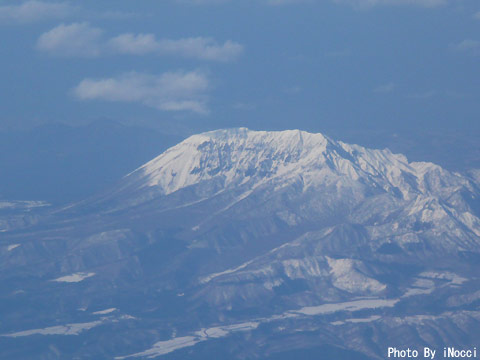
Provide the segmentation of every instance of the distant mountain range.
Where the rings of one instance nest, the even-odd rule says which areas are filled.
[[[0,358],[31,359],[122,358],[199,359],[287,359],[296,358],[386,359],[387,347],[412,348],[455,346],[463,349],[477,345],[480,323],[480,185],[477,174],[463,175],[427,162],[409,162],[405,156],[386,150],[374,150],[333,140],[327,136],[295,130],[272,132],[240,128],[193,135],[122,178],[117,184],[96,195],[68,205],[31,209],[26,213],[15,213],[15,220],[0,228]]]
[[[0,200],[46,201],[57,205],[79,200],[105,190],[114,185],[119,178],[195,132],[193,129],[181,128],[169,129],[165,123],[152,127],[126,125],[112,120],[98,120],[86,125],[69,126],[63,123],[48,124],[25,130],[0,130]],[[421,129],[405,131],[398,129],[361,129],[329,126],[321,131],[349,143],[353,143],[372,148],[388,148],[393,152],[405,154],[410,161],[431,161],[451,171],[466,173],[473,169],[480,169],[480,149],[479,134],[477,130],[459,132],[449,129]]]
[[[163,134],[155,130],[123,125],[114,121],[100,120],[87,125],[74,127],[62,124],[43,125],[29,130],[13,130],[0,132],[0,199],[27,200],[40,200],[59,204],[78,200],[112,186],[120,177],[169,147],[183,139],[179,136]]]

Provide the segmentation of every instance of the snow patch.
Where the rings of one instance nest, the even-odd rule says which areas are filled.
[[[444,280],[448,281],[450,285],[460,285],[469,280],[460,276],[454,273],[450,272],[437,272],[431,271],[429,272],[424,272],[419,275],[421,277],[433,279],[437,279]]]
[[[402,297],[406,297],[420,295],[424,295],[432,293],[436,288],[440,281],[440,287],[447,286],[459,286],[468,280],[454,273],[448,272],[443,272],[427,271],[419,274],[411,288],[408,288],[404,295]]]
[[[333,325],[337,325],[335,326],[342,325],[343,325],[347,323],[367,323],[379,320],[380,318],[381,320],[381,316],[376,315],[372,315],[372,316],[365,318],[355,318],[347,319],[343,321],[337,321],[330,323]]]
[[[9,337],[14,338],[19,337],[23,337],[35,335],[64,335],[69,336],[78,335],[85,331],[87,331],[103,324],[117,322],[123,320],[131,320],[136,318],[129,315],[123,315],[118,317],[113,316],[105,317],[95,321],[82,323],[74,323],[62,325],[53,326],[44,328],[27,330],[13,333],[0,335],[2,337]],[[104,313],[102,314],[107,314],[105,311],[113,312],[111,308],[103,311],[97,312],[97,314]]]
[[[286,275],[291,279],[303,279],[311,277],[319,277],[324,275],[327,273],[320,266],[316,257],[306,257],[301,259],[291,259],[283,260],[282,263]]]
[[[392,307],[400,300],[396,299],[383,299],[373,298],[371,299],[363,299],[350,302],[325,304],[319,306],[309,307],[305,307],[298,310],[288,311],[282,314],[273,316],[266,318],[261,318],[254,321],[236,324],[206,328],[196,331],[194,334],[155,343],[152,348],[141,352],[125,356],[116,357],[117,360],[133,357],[154,358],[186,347],[190,347],[198,343],[211,339],[226,337],[232,333],[240,331],[251,331],[257,329],[260,324],[275,321],[307,315],[310,316],[328,314],[340,311],[354,311],[387,307]],[[377,320],[381,317],[377,315],[373,315],[367,318],[345,320],[353,323],[368,322]]]
[[[59,282],[63,282],[72,283],[80,282],[87,278],[91,277],[95,275],[95,273],[91,272],[92,273],[88,273],[78,272],[80,273],[76,273],[58,278],[51,281]]]
[[[364,309],[371,309],[387,307],[393,307],[400,299],[364,299],[355,301],[340,303],[335,303],[325,304],[317,306],[304,307],[298,310],[289,311],[294,314],[310,315],[319,315],[333,313],[340,311],[348,311],[352,312]]]
[[[215,338],[219,338],[227,336],[233,332],[255,330],[259,324],[258,322],[247,322],[245,323],[237,324],[226,326],[215,327],[199,330],[192,336],[187,336],[175,338],[170,340],[162,341],[155,343],[152,348],[141,352],[125,356],[115,357],[115,359],[124,359],[132,357],[153,358],[169,353],[179,349],[192,346],[200,342]]]
[[[99,319],[98,321],[83,323],[76,323],[64,325],[54,326],[41,329],[35,329],[17,332],[12,334],[0,335],[6,337],[22,337],[34,335],[78,335],[84,331],[85,331],[100,325],[105,321]]]
[[[11,244],[13,245],[9,245],[7,248],[7,252],[8,250],[9,252],[22,245],[20,244]]]
[[[111,313],[117,311],[117,309],[115,308],[110,308],[108,309],[107,309],[99,311],[94,312],[91,314],[98,315],[103,315]]]
[[[366,276],[358,271],[355,267],[358,263],[354,260],[350,259],[335,259],[328,257],[326,257],[331,270],[330,271],[332,275],[334,287],[350,292],[367,292],[378,293],[386,289],[386,285],[372,278]]]
[[[243,269],[245,268],[253,262],[253,260],[251,260],[235,268],[226,270],[225,271],[211,274],[200,279],[200,282],[203,283],[207,283],[214,279],[215,278],[224,275],[230,274]]]
[[[271,290],[276,287],[280,286],[283,282],[283,280],[281,279],[276,279],[272,281],[267,281],[264,283],[264,287],[269,290]]]

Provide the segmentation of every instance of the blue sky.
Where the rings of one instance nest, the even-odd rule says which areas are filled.
[[[480,3],[476,0],[159,0],[101,2],[88,0],[80,2],[32,1],[0,1],[0,103],[1,107],[0,126],[29,127],[39,123],[62,122],[74,124],[106,118],[132,123],[162,126],[184,126],[201,129],[243,126],[259,129],[300,128],[317,132],[327,126],[398,128],[436,127],[461,128],[478,127],[480,71]]]

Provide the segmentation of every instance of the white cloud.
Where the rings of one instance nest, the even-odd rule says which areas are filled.
[[[95,57],[100,55],[102,51],[101,39],[103,32],[101,29],[92,27],[87,23],[74,23],[69,25],[62,24],[45,33],[40,36],[37,42],[37,49],[56,55],[67,56]]]
[[[151,54],[159,56],[170,55],[175,55],[188,58],[225,62],[233,60],[243,52],[243,45],[229,40],[220,45],[213,38],[199,37],[185,38],[176,40],[168,39],[161,39],[157,40],[154,34],[138,34],[126,33],[107,40],[102,39],[102,30],[91,26],[87,23],[75,23],[70,25],[61,25],[41,35],[37,43],[37,48],[57,55],[71,56],[75,55],[84,56],[97,56],[103,54],[120,54],[143,55]]]
[[[418,100],[424,100],[432,98],[437,95],[438,95],[438,92],[434,90],[430,90],[426,91],[413,93],[407,96],[410,98]]]
[[[470,52],[476,55],[480,55],[480,41],[476,40],[469,39],[465,39],[465,40],[451,46],[454,50],[465,52]]]
[[[109,44],[113,51],[120,53],[126,54],[143,55],[159,51],[158,50],[158,43],[155,38],[154,34],[139,34],[137,35],[129,33],[125,33],[111,39],[110,38]]]
[[[362,8],[380,5],[406,5],[426,7],[434,7],[447,4],[448,0],[329,0],[336,3],[341,3],[351,5],[355,7]],[[305,3],[317,3],[324,0],[261,0],[266,4],[275,6],[278,5],[283,5]],[[204,4],[211,4],[224,3],[233,0],[177,0],[177,2],[195,4],[199,5]]]
[[[373,90],[376,93],[381,93],[385,94],[386,93],[390,93],[394,91],[396,86],[393,82],[391,82],[389,83],[380,85]]]
[[[151,107],[166,111],[189,111],[201,114],[208,114],[207,101],[207,93],[210,87],[209,81],[206,75],[197,71],[189,72],[169,72],[159,75],[155,75],[133,72],[126,73],[114,78],[92,79],[83,79],[73,91],[74,96],[81,100],[101,100],[119,102],[126,102],[139,103]]]
[[[334,2],[339,3],[343,3],[347,4],[352,5],[359,8],[366,7],[385,5],[395,5],[400,6],[405,5],[425,7],[435,7],[447,4],[447,0],[334,0]]]
[[[231,0],[176,0],[177,2],[182,3],[187,3],[200,5],[207,4],[217,4],[229,2]]]
[[[29,23],[49,19],[54,19],[65,18],[74,12],[74,8],[67,3],[45,2],[34,0],[30,0],[17,5],[12,5],[0,6],[0,22],[21,23]]]
[[[295,86],[287,86],[283,88],[283,92],[291,95],[300,93],[302,90],[303,89],[299,86],[297,85]]]
[[[248,111],[256,109],[256,105],[252,103],[238,102],[237,102],[232,105],[232,106],[235,110]]]
[[[234,59],[240,55],[243,51],[243,46],[235,42],[228,40],[222,45],[218,45],[213,39],[209,38],[195,37],[197,38],[186,38],[178,40],[163,40],[159,42],[160,47],[162,52],[181,55],[187,57],[197,58],[206,60],[229,61]]]
[[[349,49],[345,49],[343,50],[338,50],[330,51],[325,54],[326,57],[333,58],[342,58],[347,57],[351,55],[351,51]]]
[[[282,5],[293,4],[309,2],[314,2],[314,0],[266,0],[267,4],[272,5]]]
[[[480,47],[480,41],[468,39],[466,39],[457,44],[456,47],[459,50],[465,51],[477,49]]]
[[[142,55],[148,54],[167,55],[177,55],[188,58],[195,58],[204,60],[223,61],[230,61],[238,57],[243,51],[243,46],[235,42],[229,40],[222,44],[218,44],[214,39],[210,38],[199,37],[178,39],[179,40],[163,39],[157,40],[153,34],[136,34],[126,33],[113,38],[109,42],[111,47],[116,53]]]
[[[135,19],[147,17],[151,16],[153,14],[147,15],[131,11],[131,12],[126,11],[112,10],[106,10],[108,11],[100,12],[92,12],[88,14],[89,18],[94,19],[99,19],[104,20],[102,19],[116,20]]]
[[[478,20],[480,20],[480,11],[476,13],[475,13],[473,17]]]

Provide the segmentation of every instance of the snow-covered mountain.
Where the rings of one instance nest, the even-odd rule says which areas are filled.
[[[182,188],[218,177],[222,178],[224,190],[247,182],[252,189],[269,182],[280,183],[288,183],[302,178],[304,191],[311,187],[333,183],[359,181],[379,187],[385,191],[398,190],[404,199],[409,199],[418,194],[438,193],[444,196],[464,186],[468,187],[468,183],[459,176],[453,175],[430,163],[409,163],[404,156],[392,153],[388,150],[373,150],[332,140],[320,134],[313,134],[297,130],[277,132],[255,131],[242,128],[236,129],[215,131],[193,136],[180,143],[146,164],[134,173],[144,178],[144,186],[158,187],[162,194],[167,195]]]
[[[432,163],[409,162],[403,155],[337,142],[325,136],[296,130],[278,132],[252,131],[245,128],[214,131],[190,137],[129,174],[108,192],[61,209],[54,209],[37,224],[6,232],[0,243],[0,278],[6,304],[16,304],[2,310],[1,337],[12,355],[28,358],[27,351],[40,351],[35,341],[20,351],[16,346],[19,337],[77,335],[79,344],[92,343],[88,350],[81,344],[76,350],[62,349],[58,353],[70,358],[85,351],[96,358],[126,357],[211,358],[213,353],[228,358],[272,358],[295,351],[353,358],[382,358],[386,350],[382,344],[405,346],[467,346],[472,339],[466,335],[480,331],[479,261],[480,257],[480,192],[477,177],[451,173]],[[43,304],[43,313],[28,316],[27,305]],[[97,335],[108,333],[116,347],[108,348]],[[55,358],[50,347],[42,350],[45,358]]]
[[[396,192],[401,198],[408,200],[420,194],[426,195],[435,194],[445,198],[462,188],[472,189],[468,181],[457,174],[452,174],[431,163],[408,162],[404,155],[391,153],[388,149],[382,150],[373,150],[332,140],[320,134],[313,134],[298,130],[276,132],[258,131],[251,131],[246,128],[219,130],[192,136],[173,147],[127,176],[128,182],[135,182],[138,187],[155,188],[161,195],[167,195],[186,187],[214,179],[220,179],[222,190],[246,184],[253,190],[264,184],[279,186],[302,180],[302,191],[307,191],[310,187],[335,185],[341,188],[357,182],[387,192]]]
[[[397,242],[401,246],[421,242],[418,236],[418,227],[439,239],[431,246],[453,251],[477,249],[480,232],[480,222],[476,212],[480,206],[478,184],[459,174],[451,173],[432,163],[409,162],[402,154],[393,154],[388,150],[374,150],[335,141],[322,135],[296,130],[278,132],[256,131],[241,128],[215,131],[192,136],[126,176],[121,186],[108,197],[119,209],[154,202],[162,209],[208,202],[214,197],[219,205],[214,205],[213,216],[248,216],[246,209],[255,216],[273,216],[289,226],[302,226],[309,223],[316,227],[337,222],[366,225],[377,246]],[[193,228],[200,230],[207,220],[203,219]]]

